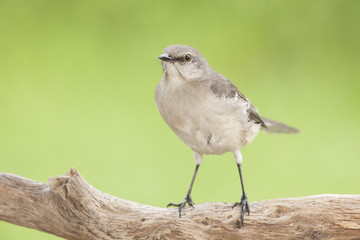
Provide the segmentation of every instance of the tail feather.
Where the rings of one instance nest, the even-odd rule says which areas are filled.
[[[265,127],[260,128],[262,129],[262,130],[273,134],[284,133],[297,133],[301,132],[297,129],[284,124],[273,120],[262,117],[261,118],[265,124]]]

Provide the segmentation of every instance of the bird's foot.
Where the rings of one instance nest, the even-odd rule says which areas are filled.
[[[249,216],[250,212],[250,210],[249,205],[247,199],[247,197],[244,193],[241,198],[241,202],[237,202],[234,204],[232,208],[237,207],[235,206],[240,206],[241,208],[241,218],[240,216],[242,227],[244,226],[244,216],[245,212],[247,212]]]
[[[194,207],[194,202],[192,200],[190,195],[187,195],[184,200],[184,201],[178,204],[170,203],[166,206],[169,207],[171,206],[178,207],[179,216],[181,219],[181,214],[182,208],[186,206],[186,202],[189,206]]]

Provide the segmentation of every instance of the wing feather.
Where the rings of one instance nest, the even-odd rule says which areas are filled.
[[[247,110],[249,121],[253,121],[258,124],[261,124],[261,126],[266,128],[266,126],[264,122],[259,115],[258,111],[254,105],[237,89],[237,87],[226,78],[222,76],[223,77],[222,79],[218,79],[211,84],[210,88],[215,95],[220,98],[220,97],[231,98],[238,98],[239,100],[247,102],[249,106]]]

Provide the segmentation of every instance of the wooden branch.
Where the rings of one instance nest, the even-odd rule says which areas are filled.
[[[99,191],[86,182],[74,168],[67,173],[56,178],[49,178],[48,184],[34,181],[12,174],[0,173],[0,220],[50,233],[68,239],[192,239],[196,240],[207,239],[324,239],[360,239],[360,195],[323,195],[295,198],[269,200],[251,203],[251,215],[245,218],[245,227],[242,228],[239,219],[240,211],[238,207],[232,209],[230,203],[205,203],[196,205],[195,208],[187,207],[183,209],[182,219],[178,217],[177,209],[170,209],[148,206],[121,199]]]

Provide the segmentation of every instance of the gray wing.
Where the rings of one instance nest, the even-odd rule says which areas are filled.
[[[223,79],[216,81],[213,82],[210,86],[211,91],[218,97],[233,98],[237,98],[248,103],[250,103],[249,105],[248,112],[249,121],[253,121],[256,123],[261,124],[261,126],[266,128],[266,126],[264,122],[261,118],[258,113],[258,111],[255,106],[252,105],[250,101],[241,93],[240,92],[235,85],[230,82],[227,78],[222,76],[224,78]]]

